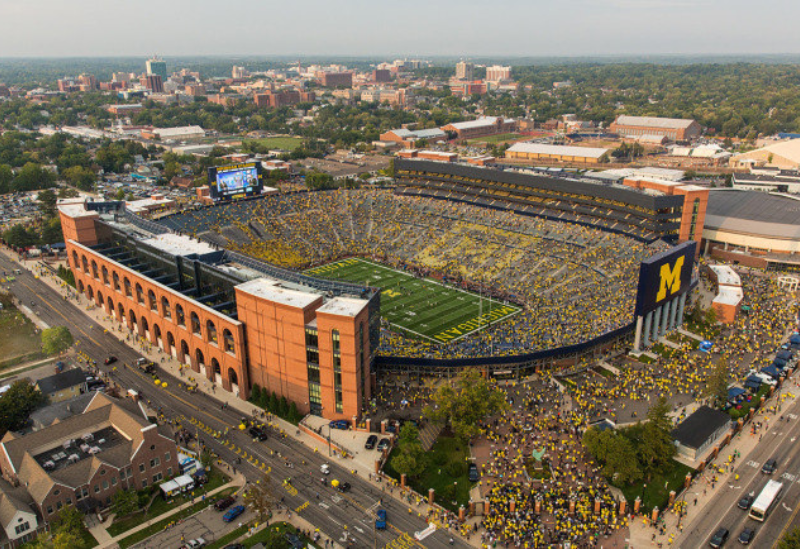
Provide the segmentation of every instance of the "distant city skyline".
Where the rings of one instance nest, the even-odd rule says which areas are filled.
[[[742,0],[563,0],[559,2],[536,0],[507,0],[496,3],[472,0],[407,1],[401,5],[354,0],[338,3],[308,0],[289,3],[272,1],[232,0],[224,4],[207,0],[186,0],[122,2],[43,0],[0,0],[0,57],[125,56],[245,55],[407,56],[526,56],[659,55],[730,55],[800,53],[795,26],[800,14],[800,3],[783,0],[764,0],[756,5]]]

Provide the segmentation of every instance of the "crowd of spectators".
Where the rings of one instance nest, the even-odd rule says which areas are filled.
[[[283,267],[306,269],[346,257],[361,256],[422,276],[433,276],[455,286],[473,290],[523,306],[523,312],[458,341],[443,345],[412,338],[386,325],[382,333],[380,352],[387,355],[444,358],[490,355],[513,355],[582,342],[631,323],[639,261],[665,248],[664,244],[645,245],[628,237],[582,226],[437,199],[396,195],[389,190],[366,189],[338,191],[287,194],[187,211],[161,221],[172,229],[199,237]]]

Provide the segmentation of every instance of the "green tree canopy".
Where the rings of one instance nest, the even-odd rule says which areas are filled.
[[[784,535],[779,541],[775,549],[800,549],[800,528],[795,527]]]
[[[455,436],[465,441],[479,434],[479,422],[494,414],[507,410],[509,406],[506,400],[504,392],[496,387],[492,386],[478,369],[463,370],[453,384],[444,384],[437,389],[432,398],[433,405],[425,407],[424,414],[435,421],[448,424],[451,428]]]
[[[392,458],[391,465],[399,474],[405,474],[410,477],[417,477],[424,471],[426,463],[425,460],[425,453],[419,437],[419,431],[417,427],[411,423],[407,423],[400,429],[398,444],[398,453]]]
[[[33,386],[25,380],[18,380],[12,384],[10,388],[0,397],[0,439],[9,430],[13,431],[23,428],[28,420],[30,413],[46,401],[46,397]]]
[[[42,350],[46,355],[53,355],[61,353],[67,350],[74,342],[73,337],[68,328],[63,325],[43,330],[41,334]]]

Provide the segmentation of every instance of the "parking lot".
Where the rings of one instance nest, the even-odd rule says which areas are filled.
[[[139,549],[178,549],[188,541],[202,537],[208,544],[216,540],[251,520],[253,516],[252,511],[247,510],[229,523],[223,521],[224,511],[217,511],[211,506],[204,510],[179,522],[173,526],[132,547]],[[233,505],[242,505],[240,497]]]

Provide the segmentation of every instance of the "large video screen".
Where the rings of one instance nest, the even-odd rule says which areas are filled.
[[[635,316],[643,316],[664,303],[688,291],[691,285],[694,261],[697,243],[693,241],[688,241],[649,258],[641,262]]]
[[[214,167],[209,168],[209,184],[211,196],[215,198],[228,198],[240,195],[251,196],[260,193],[261,189],[259,163],[255,162],[250,162],[235,165]]]

